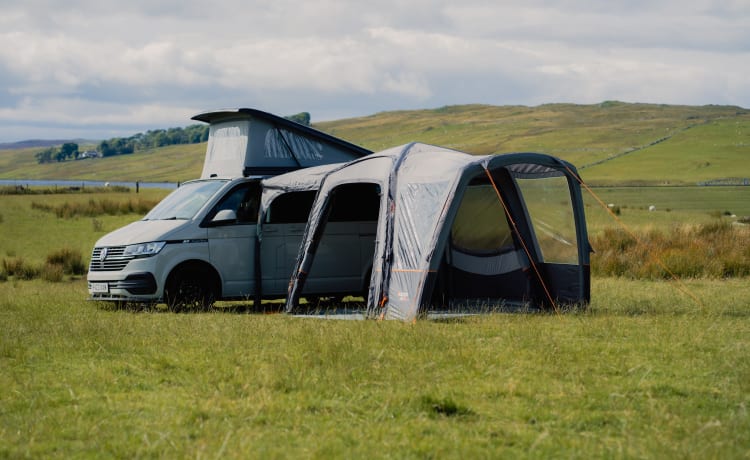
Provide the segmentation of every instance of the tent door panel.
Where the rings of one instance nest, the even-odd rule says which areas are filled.
[[[263,291],[264,295],[271,296],[284,295],[293,269],[302,236],[302,232],[297,229],[298,224],[268,224],[264,227],[261,248],[261,256]]]
[[[562,264],[548,264],[540,265],[540,270],[543,274],[548,291],[558,305],[587,303],[590,299],[590,288],[587,281],[590,279],[588,266]]]
[[[307,259],[311,261],[308,275],[301,290],[302,294],[306,293],[315,294],[360,295],[368,284],[372,266],[381,198],[379,185],[375,183],[362,182],[340,184],[328,191],[328,202],[323,205],[322,210],[313,223],[315,227],[314,235],[308,236],[312,242]]]
[[[304,291],[312,293],[358,292],[361,286],[361,271],[359,227],[359,222],[328,222],[326,226],[320,243],[317,248],[316,255]]]
[[[524,272],[519,270],[498,275],[479,275],[454,268],[451,272],[452,283],[451,290],[453,299],[480,298],[497,299],[501,299],[513,302],[520,302],[527,298],[529,294],[529,280],[527,276]]]

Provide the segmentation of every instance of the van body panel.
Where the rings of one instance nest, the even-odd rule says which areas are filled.
[[[256,225],[230,225],[208,229],[209,261],[217,269],[222,281],[222,297],[251,297],[255,289],[254,266],[256,239]]]

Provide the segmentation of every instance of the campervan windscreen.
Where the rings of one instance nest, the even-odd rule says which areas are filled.
[[[528,179],[515,179],[520,189],[534,228],[539,248],[545,262],[567,264],[578,264],[578,251],[575,222],[571,197],[567,178],[563,176]]]
[[[156,206],[145,216],[143,220],[190,220],[220,188],[225,185],[227,181],[221,180],[211,180],[209,181],[198,181],[185,183],[169,195]]]

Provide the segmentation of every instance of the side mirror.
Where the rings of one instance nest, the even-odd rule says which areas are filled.
[[[211,222],[215,224],[220,223],[224,223],[233,222],[237,220],[237,216],[235,211],[231,209],[223,209],[218,212],[211,221]]]

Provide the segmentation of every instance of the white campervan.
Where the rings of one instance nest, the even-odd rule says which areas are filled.
[[[325,174],[341,163],[366,155],[369,151],[303,125],[254,109],[237,109],[202,114],[192,118],[210,123],[207,152],[201,179],[184,183],[155,207],[142,219],[106,235],[95,243],[87,276],[90,299],[125,303],[165,303],[173,310],[206,307],[220,299],[284,297],[317,188]],[[371,187],[355,191],[348,200],[341,218],[332,222],[326,233],[337,236],[326,240],[338,247],[350,247],[347,257],[326,258],[326,250],[315,264],[321,268],[321,276],[309,282],[306,294],[312,296],[342,295],[362,292],[369,277],[377,215],[364,215],[361,202],[378,200],[380,191]]]

